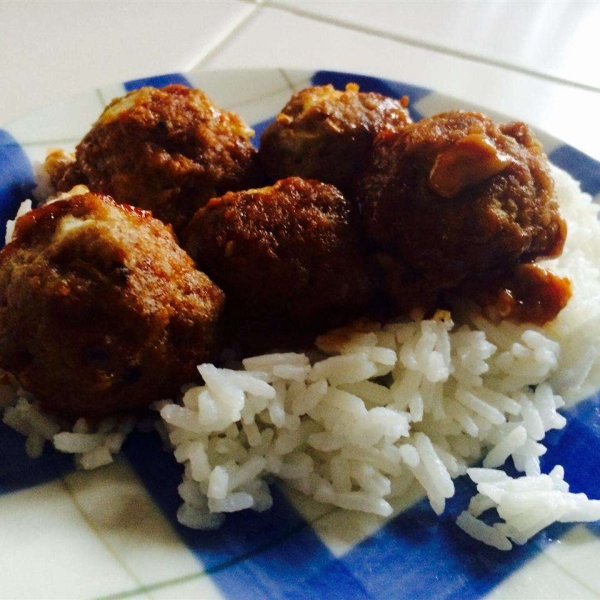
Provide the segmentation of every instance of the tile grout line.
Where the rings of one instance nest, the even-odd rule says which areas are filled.
[[[192,61],[183,67],[183,72],[187,72],[199,69],[211,58],[239,31],[245,26],[248,21],[254,17],[259,12],[262,0],[255,2],[250,2],[244,1],[243,3],[251,6],[250,10],[242,16],[234,20],[224,33],[218,37],[216,41],[208,48],[200,58]]]
[[[294,93],[295,89],[292,81],[285,70],[283,68],[277,69],[285,80],[290,90]]]
[[[138,577],[121,558],[101,534],[97,526],[92,521],[82,507],[76,497],[71,487],[67,482],[65,476],[61,476],[60,481],[64,489],[69,496],[73,504],[76,508],[78,512],[93,532],[96,537],[107,550],[109,553],[133,580],[140,587],[136,588],[142,593],[147,593],[146,587]]]
[[[98,87],[95,88],[96,95],[101,105],[103,111],[106,107],[106,103],[102,95],[102,92],[100,88]]]
[[[335,17],[321,15],[277,0],[262,0],[261,6],[278,10],[322,23],[361,33],[375,36],[380,38],[439,53],[511,71],[547,81],[577,88],[585,91],[600,92],[600,87],[566,79],[562,77],[538,72],[530,68],[455,49],[431,42],[417,40],[408,36],[380,30],[374,27],[354,23]]]

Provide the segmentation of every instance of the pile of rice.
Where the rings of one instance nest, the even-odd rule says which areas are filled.
[[[477,485],[478,492],[456,523],[473,537],[504,551],[523,543],[552,522],[600,520],[600,502],[570,492],[561,467],[542,475],[539,458],[547,451],[542,442],[547,431],[564,427],[566,419],[557,412],[566,402],[575,402],[600,387],[600,231],[598,208],[567,173],[554,168],[558,198],[570,231],[562,257],[544,264],[573,282],[574,296],[556,320],[543,328],[488,321],[473,306],[457,303],[451,314],[440,310],[433,319],[386,324],[362,323],[319,337],[313,352],[273,354],[254,357],[225,369],[206,364],[198,366],[204,385],[185,385],[181,401],[164,400],[154,405],[162,418],[158,428],[185,470],[179,493],[183,501],[178,513],[179,522],[198,529],[219,528],[227,513],[246,509],[267,510],[273,502],[268,486],[275,478],[320,502],[388,517],[393,511],[390,501],[419,485],[438,515],[455,492],[454,478],[467,474]],[[72,428],[40,412],[35,400],[22,391],[0,386],[0,402],[5,405],[4,422],[27,436],[26,448],[31,456],[39,455],[47,439],[59,450],[73,453],[80,468],[93,468],[111,461],[135,423],[106,419],[93,428],[81,419]],[[513,479],[498,469],[510,458],[522,476]],[[496,523],[490,525],[479,518],[485,511],[496,511]],[[482,458],[484,468],[468,468]]]
[[[83,469],[94,469],[113,462],[114,456],[119,453],[126,438],[136,425],[136,420],[132,417],[107,417],[95,423],[82,418],[72,423],[64,419],[44,413],[35,398],[10,379],[7,375],[3,373],[0,385],[0,410],[3,410],[3,422],[26,437],[25,446],[28,457],[37,458],[42,455],[47,442],[59,451],[73,455],[77,467]]]
[[[382,325],[362,323],[317,338],[317,352],[276,354],[253,357],[229,370],[205,363],[198,368],[205,384],[188,388],[180,403],[167,401],[157,404],[177,461],[184,465],[184,477],[178,491],[183,501],[178,513],[179,522],[191,527],[210,530],[222,524],[226,513],[247,509],[266,510],[272,503],[268,485],[275,478],[320,502],[388,517],[393,511],[390,501],[414,485],[421,487],[438,515],[455,492],[454,478],[467,473],[478,486],[478,493],[456,523],[474,538],[503,550],[522,544],[554,521],[600,520],[600,502],[570,492],[560,467],[542,475],[539,458],[547,451],[542,442],[547,430],[564,428],[566,420],[557,410],[597,387],[600,381],[600,269],[600,225],[597,219],[598,208],[567,173],[554,169],[561,210],[568,223],[569,235],[563,256],[545,264],[573,281],[574,296],[556,321],[543,328],[488,321],[471,306],[457,304],[452,315],[441,311],[432,319]],[[523,476],[513,479],[498,469],[510,458]],[[497,522],[491,526],[479,518],[485,511],[496,511]],[[483,469],[472,469],[468,466],[483,458]]]

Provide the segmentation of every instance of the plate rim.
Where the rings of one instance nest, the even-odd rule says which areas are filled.
[[[367,72],[345,71],[333,68],[329,69],[325,67],[315,68],[305,68],[279,66],[275,67],[243,67],[209,68],[199,67],[178,71],[152,73],[143,75],[134,79],[101,83],[97,86],[73,94],[69,94],[50,102],[44,103],[23,114],[8,120],[0,122],[0,130],[6,130],[17,124],[32,118],[36,114],[52,107],[79,98],[83,98],[103,89],[107,89],[140,79],[167,77],[177,75],[184,76],[190,74],[201,77],[202,75],[217,76],[229,79],[239,73],[270,73],[277,72],[299,76],[304,75],[308,77],[318,72],[323,71],[349,76],[368,77],[384,80],[400,84],[424,88],[441,100],[447,100],[453,104],[465,103],[465,110],[472,110],[491,116],[495,120],[502,120],[506,122],[520,120],[503,111],[494,110],[481,104],[471,102],[457,95],[445,93],[412,81],[401,80],[385,76],[375,72]],[[586,157],[600,168],[600,160],[593,157],[578,148],[566,142],[546,129],[537,127],[527,123],[537,137],[543,139],[544,152],[548,143],[554,147],[559,146],[566,146],[573,149]]]

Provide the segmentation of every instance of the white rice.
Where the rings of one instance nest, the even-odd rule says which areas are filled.
[[[14,220],[8,220],[6,226],[5,240],[5,244],[9,244],[13,237],[16,220],[31,210],[32,210],[32,201],[28,199],[21,203],[17,212]]]
[[[513,478],[508,477],[504,472],[492,469],[468,469],[468,475],[477,484],[478,494],[472,498],[467,511],[462,513],[457,520],[458,525],[470,535],[483,542],[503,550],[510,550],[513,543],[522,545],[544,528],[554,522],[596,521],[600,519],[600,500],[590,500],[583,494],[573,494],[564,480],[564,470],[558,465],[547,475],[542,474]],[[491,526],[478,519],[479,515],[493,508],[497,513],[500,520]]]
[[[184,502],[178,516],[182,524],[208,530],[221,524],[224,513],[247,509],[266,510],[271,502],[267,484],[275,478],[320,502],[388,517],[392,512],[390,501],[410,484],[420,486],[437,514],[444,512],[446,500],[455,494],[454,478],[467,473],[478,485],[478,493],[458,519],[458,526],[478,540],[505,551],[524,542],[554,521],[600,520],[600,502],[569,492],[560,467],[548,475],[541,474],[539,457],[547,451],[541,442],[547,430],[564,428],[566,421],[557,411],[567,402],[573,403],[600,385],[600,225],[597,220],[598,208],[567,174],[554,168],[562,213],[568,222],[569,234],[563,256],[543,264],[572,279],[574,296],[556,320],[544,328],[502,322],[495,325],[466,303],[457,306],[452,316],[440,311],[434,319],[385,325],[370,324],[333,332],[316,340],[321,356],[312,360],[305,354],[273,354],[246,359],[238,371],[201,365],[199,369],[205,384],[187,390],[183,407],[172,403],[159,406],[176,459],[186,467],[180,493]],[[512,479],[498,469],[510,458],[523,476]],[[487,510],[495,510],[500,521],[490,526],[477,517]],[[469,465],[483,458],[484,469],[468,469]]]
[[[272,354],[245,359],[236,369],[221,369],[207,363],[198,367],[205,384],[184,386],[181,402],[163,401],[154,404],[163,419],[157,428],[185,470],[178,490],[183,502],[177,514],[181,524],[200,529],[219,528],[227,513],[246,509],[267,510],[273,504],[268,486],[275,478],[317,501],[387,517],[392,514],[392,499],[419,485],[438,515],[455,492],[454,478],[469,473],[479,491],[457,521],[459,527],[478,540],[505,551],[524,542],[554,521],[600,520],[600,502],[569,492],[561,467],[542,475],[539,458],[546,450],[541,442],[547,430],[564,428],[566,420],[556,411],[600,388],[600,225],[597,220],[598,208],[567,173],[553,169],[561,208],[570,229],[563,256],[544,264],[573,281],[574,296],[556,320],[543,328],[491,322],[466,303],[457,304],[452,315],[440,311],[432,320],[362,325],[321,336],[317,341],[318,352]],[[41,412],[34,399],[23,390],[0,384],[0,407],[4,407],[4,422],[26,436],[27,454],[39,457],[47,441],[60,451],[73,454],[79,468],[93,469],[111,461],[135,423],[107,418],[93,427],[82,418],[72,426]],[[510,457],[523,476],[513,479],[498,470]],[[482,512],[494,510],[499,520],[491,526],[479,519]],[[469,465],[483,458],[483,469],[469,469]],[[7,241],[11,240],[15,222],[8,222]]]
[[[123,418],[107,417],[94,424],[83,418],[78,419],[75,423],[44,413],[33,396],[15,384],[3,383],[0,387],[0,409],[3,409],[3,422],[26,437],[25,449],[30,458],[38,458],[42,453],[47,442],[59,451],[73,455],[76,466],[83,469],[94,469],[114,461],[114,455],[119,453],[127,436],[134,428],[136,421],[132,417]]]

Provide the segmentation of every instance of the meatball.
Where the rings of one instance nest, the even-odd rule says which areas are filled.
[[[535,263],[521,263],[508,270],[495,270],[474,274],[461,283],[456,292],[473,300],[482,308],[486,317],[493,321],[508,319],[517,323],[527,322],[541,326],[554,319],[567,304],[572,295],[572,285],[568,278],[559,276]]]
[[[304,323],[311,329],[327,322],[329,317],[351,314],[368,304],[373,297],[374,287],[357,236],[349,203],[335,187],[312,180],[291,177],[280,181],[271,187],[231,193],[214,199],[197,212],[186,231],[184,246],[201,267],[226,291],[231,307],[244,317],[263,316],[283,316],[297,323]]]
[[[385,129],[399,130],[410,121],[406,98],[399,101],[376,93],[362,93],[356,84],[349,84],[344,92],[334,89],[331,85],[311,87],[294,94],[273,123],[266,128],[261,137],[259,154],[265,173],[272,181],[294,175],[330,183],[346,192],[350,190],[353,177],[364,161],[376,134]]]
[[[256,184],[257,168],[256,152],[250,141],[253,132],[236,114],[225,111],[213,105],[203,92],[180,85],[170,85],[161,89],[145,87],[112,101],[77,147],[75,161],[58,184],[59,191],[66,191],[75,183],[85,183],[92,191],[113,196],[118,202],[138,206],[151,211],[156,218],[171,224],[177,232],[208,199],[230,190],[237,190]]]
[[[145,211],[117,204],[110,198],[88,193],[52,203],[30,212],[18,219],[13,239],[0,253],[0,368],[12,373],[25,389],[33,393],[47,410],[70,416],[96,416],[144,408],[153,401],[176,394],[181,384],[194,378],[196,365],[212,358],[217,347],[217,329],[225,295],[207,276],[196,270],[193,261],[177,244],[169,228]]]
[[[364,231],[386,273],[388,290],[403,310],[434,304],[438,291],[456,286],[471,273],[500,268],[505,269],[518,263],[560,255],[566,235],[566,225],[559,213],[546,157],[530,130],[522,123],[497,124],[479,113],[454,111],[437,115],[407,126],[401,133],[384,132],[377,137],[367,171],[357,185],[357,200],[361,208]]]

